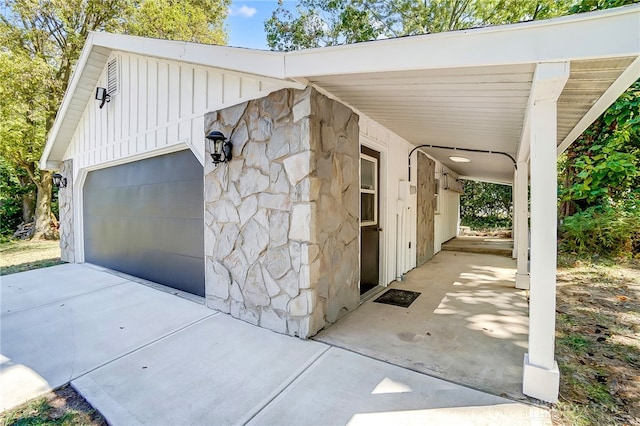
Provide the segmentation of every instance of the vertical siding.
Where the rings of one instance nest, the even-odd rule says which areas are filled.
[[[380,261],[385,263],[383,281],[388,283],[396,279],[399,275],[408,271],[416,266],[417,213],[417,196],[409,194],[408,171],[408,155],[413,145],[375,121],[361,113],[359,122],[360,126],[361,143],[381,151],[384,159],[385,169],[381,178],[384,193],[381,208],[384,223],[380,223],[384,234],[384,254]],[[459,210],[459,194],[440,188],[440,214],[435,216],[435,230],[434,253],[440,252],[442,243],[457,235]],[[416,185],[416,153],[412,157],[412,168],[411,185]],[[436,160],[436,177],[449,170]]]
[[[411,226],[412,221],[411,201],[408,197],[408,186],[405,185],[406,195],[402,190],[402,182],[406,183],[408,175],[407,158],[411,147],[409,143],[370,118],[361,113],[359,122],[360,126],[361,143],[380,151],[382,156],[381,185],[381,217],[380,225],[383,229],[381,261],[383,264],[381,282],[385,284],[397,279],[401,274],[415,267],[415,243],[409,250],[409,243],[412,239],[411,233],[416,231]]]
[[[88,102],[64,159],[74,158],[78,170],[106,163],[113,163],[131,157],[186,142],[200,158],[204,160],[204,114],[248,100],[262,97],[271,92],[289,86],[286,82],[264,82],[257,78],[252,78],[217,69],[123,53],[113,53],[112,58],[118,58],[119,74],[119,91],[102,110],[93,98]],[[99,80],[98,86],[106,87],[106,66]]]
[[[445,172],[456,179],[458,176],[442,164],[437,163],[436,170],[436,178],[440,179],[439,213],[435,218],[435,251],[439,252],[443,243],[457,236],[459,227],[460,194],[453,191],[445,190],[443,185],[444,180],[443,176]]]

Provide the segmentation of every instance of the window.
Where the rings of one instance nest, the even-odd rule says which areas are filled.
[[[377,224],[377,188],[378,184],[377,179],[377,159],[361,154],[361,187],[360,191],[361,199],[361,212],[360,216],[361,226],[369,226]]]

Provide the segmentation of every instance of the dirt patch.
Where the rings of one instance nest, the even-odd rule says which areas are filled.
[[[96,410],[69,385],[67,384],[43,396],[0,414],[0,425],[6,426],[17,425],[66,425],[106,426],[107,422],[101,414]]]
[[[62,263],[60,259],[60,250],[59,241],[40,240],[32,241],[16,240],[0,244],[0,275],[5,275],[54,265]]]
[[[557,359],[561,372],[560,401],[552,411],[554,423],[564,425],[588,425],[593,424],[640,425],[640,269],[634,264],[624,266],[599,264],[587,264],[580,261],[574,261],[558,270],[556,350]]]

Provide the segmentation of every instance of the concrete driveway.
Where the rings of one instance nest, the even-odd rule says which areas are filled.
[[[0,403],[6,409],[69,382],[114,425],[151,424],[155,425],[216,424],[436,424],[511,425],[550,424],[548,411],[454,384],[322,343],[283,336],[242,322],[208,309],[201,305],[149,287],[92,266],[69,264],[2,277],[1,290]]]

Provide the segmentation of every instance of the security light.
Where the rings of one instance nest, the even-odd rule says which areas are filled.
[[[110,102],[111,96],[107,93],[107,89],[102,87],[98,87],[97,86],[95,99],[101,102],[99,108],[102,109],[105,104],[105,103]]]

